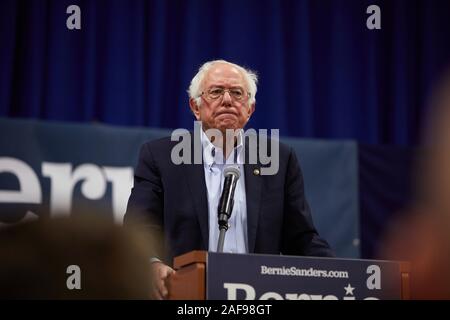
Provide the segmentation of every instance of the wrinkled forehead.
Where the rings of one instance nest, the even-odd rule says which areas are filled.
[[[217,63],[212,66],[207,72],[203,81],[203,88],[208,88],[212,86],[237,87],[241,87],[248,90],[244,75],[242,71],[238,68],[230,64],[221,63]]]

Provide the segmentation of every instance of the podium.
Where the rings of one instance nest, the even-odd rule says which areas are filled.
[[[408,262],[401,262],[378,260],[327,258],[253,254],[238,254],[218,253],[202,251],[193,251],[174,258],[174,268],[177,272],[168,279],[169,300],[265,300],[270,299],[285,300],[343,300],[410,299],[410,267]]]

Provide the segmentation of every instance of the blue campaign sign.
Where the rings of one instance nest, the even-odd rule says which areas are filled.
[[[57,122],[0,118],[0,226],[12,224],[44,216],[51,216],[64,212],[68,212],[84,205],[106,208],[118,223],[122,222],[133,181],[133,175],[140,147],[144,142],[171,135],[171,130],[117,127],[97,124],[92,125]],[[305,192],[311,208],[315,225],[319,232],[330,244],[337,256],[359,258],[359,249],[357,147],[355,142],[347,141],[330,141],[281,138],[282,142],[286,143],[294,149],[303,170],[305,185]]]
[[[281,299],[292,300],[349,300],[372,299],[402,299],[402,286],[401,263],[389,261],[346,259],[263,255],[250,254],[246,255],[221,253],[208,253],[207,260],[207,284],[207,299],[234,300],[246,299],[251,300]]]

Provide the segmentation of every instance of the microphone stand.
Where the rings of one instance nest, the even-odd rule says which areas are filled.
[[[219,237],[218,241],[217,252],[223,252],[223,249],[226,231],[227,231],[229,226],[228,223],[229,216],[225,214],[221,214],[220,216],[219,214]],[[232,210],[233,204],[232,206],[231,204],[231,212]]]

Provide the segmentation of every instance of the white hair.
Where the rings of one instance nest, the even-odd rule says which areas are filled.
[[[258,79],[257,74],[253,71],[244,68],[236,64],[223,60],[213,60],[205,63],[201,66],[196,74],[191,81],[188,91],[189,97],[195,99],[196,104],[199,105],[201,100],[200,96],[201,94],[201,85],[205,76],[211,67],[215,64],[219,63],[223,63],[231,65],[235,67],[243,73],[250,95],[249,106],[256,102],[257,83]]]

